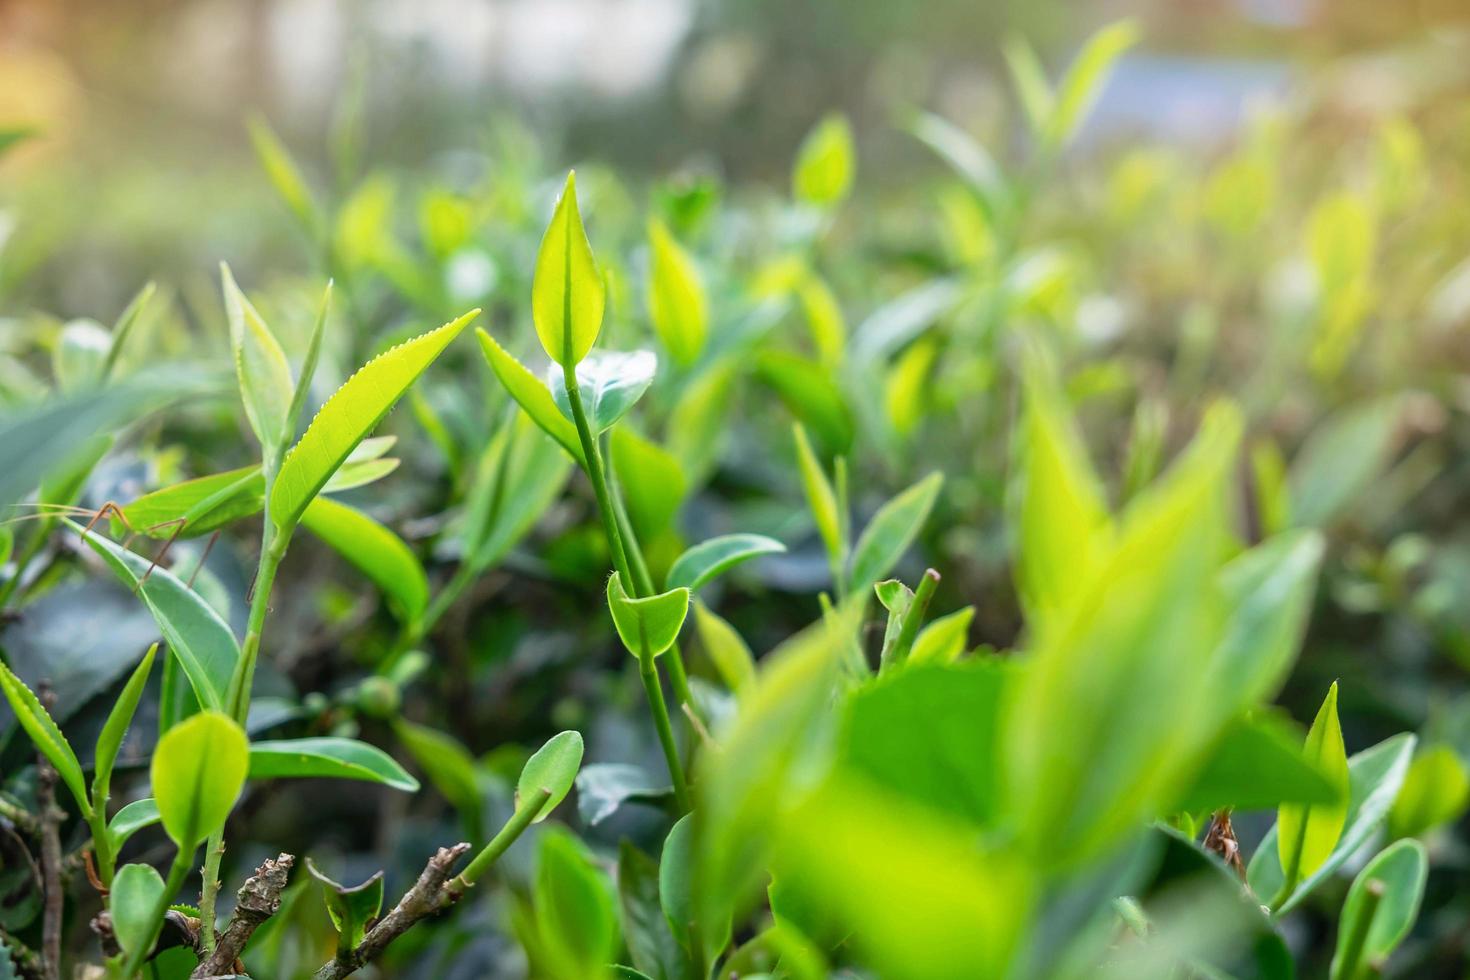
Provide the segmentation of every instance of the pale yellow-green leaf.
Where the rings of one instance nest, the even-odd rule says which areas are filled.
[[[1055,104],[1048,122],[1048,136],[1053,143],[1060,144],[1072,138],[1099,95],[1107,75],[1120,56],[1136,43],[1140,34],[1131,21],[1120,21],[1102,28],[1086,42],[1057,88]]]
[[[929,378],[938,354],[938,343],[931,337],[925,337],[914,343],[899,356],[889,371],[885,381],[884,402],[889,420],[898,434],[906,436],[912,433],[924,417],[928,402],[927,393]]]
[[[367,437],[407,389],[480,311],[474,310],[443,326],[399,345],[373,359],[347,380],[324,404],[304,434],[284,460],[270,495],[270,517],[278,528],[292,529],[310,502],[357,445]]]
[[[667,350],[677,363],[687,365],[695,361],[704,348],[708,327],[708,307],[703,285],[695,262],[673,237],[665,225],[657,219],[650,219],[648,229],[650,252],[647,292],[650,316],[655,330]]]
[[[1334,681],[1308,733],[1303,755],[1339,790],[1339,802],[1332,804],[1290,804],[1281,806],[1278,812],[1277,835],[1278,850],[1288,890],[1312,875],[1331,855],[1342,833],[1349,806],[1349,778],[1346,752],[1337,711],[1338,689]]]
[[[532,311],[535,327],[544,349],[553,361],[569,369],[582,360],[596,341],[604,313],[605,287],[596,265],[577,205],[574,173],[569,173],[564,189],[541,243],[535,269],[532,291]]]
[[[833,206],[847,196],[853,182],[855,169],[853,139],[850,127],[845,117],[835,113],[820,121],[805,138],[799,148],[793,171],[793,192],[798,201],[819,206]]]
[[[304,178],[294,161],[276,135],[262,118],[256,117],[249,121],[250,135],[258,158],[274,188],[296,217],[309,232],[315,233],[320,228],[320,217]]]
[[[239,288],[226,264],[220,263],[224,298],[229,321],[233,359],[247,418],[268,458],[282,449],[290,435],[286,430],[294,389],[290,367],[284,352],[258,312]]]
[[[841,364],[847,343],[847,332],[842,310],[835,295],[825,281],[814,275],[807,275],[798,290],[798,296],[820,360],[825,366],[834,367]]]
[[[191,849],[223,826],[243,787],[249,767],[249,745],[244,730],[233,720],[221,712],[209,710],[194,715],[170,728],[160,739],[154,751],[150,772],[153,794],[165,830],[180,848]]]
[[[838,555],[842,550],[841,528],[836,495],[811,445],[803,427],[798,424],[793,427],[799,467],[808,502],[821,537],[830,555]]]
[[[755,659],[747,644],[727,621],[707,608],[703,603],[696,601],[694,605],[696,629],[703,649],[727,687],[738,696],[751,683],[755,675]]]
[[[477,329],[476,334],[486,358],[498,379],[534,423],[549,435],[580,464],[583,458],[580,441],[574,423],[565,416],[558,407],[555,398],[544,382],[502,347],[484,329]]]

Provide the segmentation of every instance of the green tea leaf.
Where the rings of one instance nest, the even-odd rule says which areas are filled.
[[[295,436],[314,379],[332,299],[333,282],[328,279],[319,307],[317,315],[302,363],[300,374],[296,381],[286,419],[287,438]]]
[[[614,572],[609,579],[607,587],[607,599],[618,634],[626,649],[635,656],[645,655],[656,657],[668,650],[675,642],[686,618],[690,597],[689,588],[675,588],[654,596],[638,599],[630,598],[625,592],[618,572]]]
[[[114,815],[108,826],[108,833],[115,852],[135,833],[160,822],[161,818],[155,799],[146,798],[126,805]]]
[[[851,129],[845,117],[834,113],[820,121],[806,136],[798,150],[792,176],[793,193],[797,201],[823,207],[835,205],[847,196],[854,180],[855,154]]]
[[[843,361],[847,342],[847,328],[841,307],[835,295],[825,282],[814,274],[808,274],[798,288],[798,297],[821,363],[831,369],[839,367]]]
[[[249,750],[249,778],[254,779],[319,777],[349,779],[378,783],[406,792],[417,792],[420,784],[384,751],[370,744],[344,737],[307,737],[253,742]]]
[[[578,210],[574,172],[569,172],[564,189],[541,243],[537,259],[532,290],[532,310],[535,327],[544,349],[554,363],[568,369],[582,360],[591,349],[599,333],[604,312],[605,290]]]
[[[975,610],[971,605],[957,611],[935,619],[923,628],[916,638],[911,652],[906,662],[911,665],[934,664],[942,665],[952,663],[959,659],[967,649],[969,629]]]
[[[656,780],[639,766],[622,763],[594,763],[582,767],[576,776],[578,814],[587,825],[595,826],[610,817],[626,803],[637,802],[658,806],[673,799],[673,791],[667,780]]]
[[[524,411],[518,411],[510,422],[499,431],[479,462],[466,503],[465,549],[472,567],[482,571],[500,561],[528,532],[559,496],[572,466],[555,441],[545,436]]]
[[[1090,109],[1095,104],[1107,75],[1118,59],[1138,41],[1139,32],[1131,21],[1119,21],[1102,28],[1086,42],[1058,86],[1054,106],[1048,118],[1047,136],[1054,145],[1061,145],[1073,137]]]
[[[293,433],[286,431],[295,390],[288,361],[284,352],[262,318],[237,285],[227,265],[221,263],[224,298],[230,326],[233,358],[243,402],[249,422],[268,458],[282,451]]]
[[[208,709],[176,724],[159,738],[152,760],[150,772],[153,795],[165,830],[181,849],[191,849],[223,826],[243,788],[250,762],[249,744],[243,729],[226,714]]]
[[[830,556],[834,557],[841,555],[845,546],[842,530],[843,524],[834,490],[801,425],[797,424],[793,428],[798,464],[808,502],[819,533]]]
[[[361,943],[369,925],[381,912],[384,892],[383,871],[378,871],[361,884],[351,887],[344,886],[319,871],[309,856],[306,862],[309,874],[323,885],[324,900],[330,917],[339,937],[338,949],[344,951],[354,950]]]
[[[546,973],[557,978],[592,978],[601,976],[614,955],[618,944],[617,904],[611,884],[577,839],[560,827],[552,827],[540,836],[532,900],[541,948],[549,961]]]
[[[40,753],[46,757],[76,799],[83,815],[90,813],[90,806],[81,766],[71,746],[38,698],[4,663],[0,663],[0,691],[9,703],[18,723],[27,734]]]
[[[153,664],[158,645],[154,643],[149,648],[120,693],[109,714],[96,743],[92,791],[94,803],[105,807],[112,772],[117,756],[137,708]]]
[[[702,647],[728,689],[739,696],[754,679],[756,670],[754,657],[746,643],[729,623],[711,611],[701,602],[696,601],[693,605],[695,613],[695,623]]]
[[[1023,109],[1033,132],[1039,136],[1044,135],[1049,121],[1054,113],[1055,95],[1046,79],[1044,70],[1033,48],[1022,37],[1011,37],[1003,45],[1003,54]]]
[[[1293,458],[1289,476],[1291,517],[1297,526],[1326,526],[1341,517],[1382,475],[1393,458],[1402,438],[1402,419],[1406,403],[1400,395],[1388,395],[1366,402],[1353,404],[1329,416],[1314,429]]]
[[[675,823],[665,838],[659,861],[659,896],[666,920],[675,938],[692,956],[697,938],[703,947],[699,952],[700,962],[712,962],[729,943],[731,931],[731,919],[723,918],[717,922],[698,922],[695,874],[696,865],[694,849],[696,841],[692,815],[686,814]]]
[[[691,487],[701,486],[715,469],[726,441],[733,406],[739,363],[734,357],[726,357],[702,372],[683,389],[668,421],[666,445],[679,461]]]
[[[845,453],[851,446],[855,430],[851,411],[845,397],[828,370],[818,363],[791,352],[767,350],[757,355],[755,376],[774,390],[783,403],[802,424],[810,428],[828,449],[835,453]]]
[[[273,187],[309,234],[315,235],[322,226],[322,220],[299,168],[263,118],[255,117],[249,121],[249,132],[257,156]]]
[[[317,497],[311,501],[302,515],[301,523],[364,573],[382,590],[402,622],[416,624],[428,606],[429,590],[427,576],[412,550],[397,535],[362,512],[324,497]]]
[[[465,747],[453,737],[425,726],[399,719],[394,722],[394,731],[433,785],[461,815],[465,824],[479,834],[481,801],[476,762]]]
[[[1454,749],[1445,744],[1428,748],[1414,759],[1408,771],[1404,784],[1394,801],[1388,823],[1390,837],[1395,838],[1419,836],[1458,819],[1470,805],[1470,773]]]
[[[1416,739],[1412,734],[1400,734],[1352,756],[1348,762],[1350,790],[1345,827],[1332,854],[1314,873],[1301,881],[1291,895],[1274,910],[1277,916],[1288,913],[1305,899],[1314,889],[1331,876],[1380,829],[1405,780],[1413,756]],[[1248,867],[1248,884],[1256,895],[1268,900],[1283,891],[1284,875],[1279,855],[1278,828],[1273,827],[1259,845]]]
[[[696,360],[704,347],[708,330],[708,309],[704,289],[695,263],[658,219],[651,218],[648,225],[649,249],[650,253],[647,289],[650,318],[656,333],[676,363],[687,366]]]
[[[372,431],[402,395],[479,311],[474,310],[443,326],[390,349],[358,370],[325,402],[299,442],[287,453],[271,492],[270,517],[280,530],[292,529],[308,505],[352,451]]]
[[[620,974],[625,977],[657,977],[666,980],[693,980],[692,966],[674,938],[660,903],[659,865],[625,838],[620,843],[616,880],[618,888],[624,935],[631,958],[641,972],[631,971]]]
[[[545,384],[504,349],[484,329],[477,329],[476,334],[486,358],[500,382],[536,425],[548,434],[580,464],[583,460],[579,437],[574,424],[561,410],[555,397]]]
[[[1387,847],[1370,861],[1355,878],[1344,903],[1338,929],[1338,939],[1330,974],[1331,980],[1349,980],[1370,975],[1371,965],[1383,962],[1407,936],[1417,918],[1428,876],[1428,857],[1423,845],[1416,841],[1402,840]],[[1355,955],[1353,963],[1348,961],[1350,946],[1356,936],[1361,944],[1350,951]],[[1370,897],[1370,890],[1378,893]]]
[[[132,863],[117,869],[108,898],[114,936],[123,952],[132,956],[153,940],[158,923],[151,918],[159,900],[165,891],[165,881],[151,865]]]
[[[657,371],[657,357],[652,351],[639,350],[630,352],[601,351],[581,359],[576,368],[576,377],[585,413],[594,435],[607,430],[626,414],[648,389]],[[561,414],[569,421],[573,417],[561,366],[554,362],[548,368],[547,385]]]
[[[785,544],[763,535],[738,533],[711,538],[686,550],[672,565],[667,576],[667,585],[671,588],[684,587],[694,591],[738,564],[760,556],[785,552]]]
[[[530,757],[523,768],[516,787],[516,807],[530,801],[543,789],[551,794],[538,811],[532,822],[541,822],[560,804],[572,787],[582,761],[584,748],[582,736],[577,731],[564,731],[550,739]]]
[[[993,220],[1009,205],[1009,194],[1002,171],[992,155],[983,145],[957,126],[940,116],[922,112],[917,114],[907,127],[912,134],[932,150],[969,184],[985,208],[988,216]]]
[[[204,707],[217,709],[222,707],[240,652],[231,629],[208,603],[169,571],[152,565],[150,561],[93,532],[86,532],[82,538],[104,561],[124,584],[135,590],[150,611],[173,655],[182,667],[196,696]],[[73,530],[82,531],[82,526],[68,521]]]
[[[916,538],[929,516],[943,483],[943,475],[936,472],[929,475],[903,491],[882,506],[863,531],[854,548],[849,584],[851,592],[863,592],[891,571]]]
[[[688,488],[681,466],[676,457],[661,446],[643,437],[626,425],[613,429],[609,440],[611,465],[627,503],[628,516],[640,541],[651,543],[671,527],[686,496]]]
[[[1278,811],[1277,840],[1282,868],[1290,885],[1309,877],[1327,861],[1341,836],[1347,818],[1349,777],[1346,753],[1337,712],[1337,686],[1334,681],[1308,733],[1304,757],[1319,769],[1337,791],[1338,802],[1312,805],[1284,804]]]
[[[1189,813],[1229,807],[1243,811],[1274,808],[1284,803],[1347,806],[1347,783],[1336,784],[1302,753],[1299,731],[1268,714],[1238,719],[1227,728],[1207,754],[1199,773],[1174,809]]]

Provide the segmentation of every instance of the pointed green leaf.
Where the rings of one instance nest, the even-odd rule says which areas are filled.
[[[601,351],[584,358],[577,364],[576,375],[583,407],[594,435],[607,430],[626,414],[648,389],[656,374],[658,362],[656,354],[648,349],[629,352]],[[547,384],[562,415],[571,421],[572,414],[562,368],[553,362],[548,369]]]
[[[695,601],[694,606],[696,627],[702,647],[728,689],[739,696],[755,678],[755,659],[746,643],[728,622],[710,610],[701,602]]]
[[[394,724],[394,731],[432,784],[461,815],[467,826],[478,828],[480,824],[481,804],[476,762],[463,745],[453,737],[425,726],[399,719]]]
[[[254,117],[248,123],[250,136],[260,163],[272,185],[309,234],[316,234],[323,223],[304,179],[295,162],[262,117]]]
[[[180,848],[190,850],[223,826],[243,788],[250,762],[249,743],[241,726],[220,711],[206,710],[174,725],[159,740],[153,755],[150,772],[153,795],[165,830]]]
[[[420,784],[384,751],[370,744],[344,737],[308,737],[252,742],[249,753],[249,775],[251,779],[320,777],[358,780],[382,784],[405,792],[417,792]]]
[[[102,374],[104,380],[111,378],[127,339],[135,328],[156,292],[156,284],[150,280],[135,295],[113,325],[110,344]]]
[[[567,368],[580,362],[591,349],[599,333],[604,312],[605,290],[579,213],[574,172],[568,174],[565,186],[541,243],[536,265],[532,290],[532,310],[535,327],[544,349],[553,362]]]
[[[1273,808],[1283,803],[1347,806],[1346,784],[1336,785],[1302,754],[1299,730],[1268,714],[1234,720],[1210,749],[1194,782],[1173,809],[1184,812],[1196,812],[1229,807],[1244,811]]]
[[[1407,732],[1390,738],[1349,758],[1350,793],[1345,828],[1332,854],[1312,875],[1302,880],[1288,898],[1275,908],[1276,915],[1284,915],[1301,903],[1315,888],[1330,877],[1380,829],[1403,784],[1413,756],[1416,738]],[[1249,864],[1248,883],[1252,891],[1264,901],[1281,894],[1284,876],[1279,856],[1278,827],[1273,827],[1259,845]]]
[[[101,324],[89,319],[76,319],[63,325],[53,352],[53,369],[58,387],[63,393],[72,394],[97,386],[102,380],[107,356],[112,340],[111,336]]]
[[[855,166],[852,131],[845,117],[834,114],[821,120],[806,136],[798,150],[793,170],[793,193],[798,201],[819,206],[834,206],[847,196],[853,183]]]
[[[576,427],[561,410],[551,390],[533,373],[507,352],[484,329],[477,329],[476,334],[486,358],[500,382],[536,425],[548,434],[580,464],[582,460],[582,452]]]
[[[1389,817],[1389,833],[1392,838],[1418,836],[1458,819],[1470,803],[1470,773],[1454,749],[1445,744],[1428,748],[1413,760],[1402,788],[1395,799]]]
[[[617,632],[625,647],[635,656],[645,655],[656,657],[668,650],[676,641],[687,614],[691,590],[684,588],[676,588],[655,596],[638,599],[629,598],[622,585],[619,573],[614,572],[609,579],[607,587],[607,598]]]
[[[479,311],[474,310],[443,326],[390,349],[358,370],[325,402],[299,442],[287,453],[271,492],[270,517],[277,527],[287,531],[295,526],[307,506],[354,449],[374,429],[402,395]]]
[[[296,381],[286,420],[286,430],[289,438],[295,435],[309,394],[319,358],[332,296],[333,282],[329,280],[324,291],[305,355],[303,359],[300,375]]]
[[[610,881],[576,838],[561,827],[553,826],[540,836],[532,900],[541,950],[547,958],[546,975],[570,978],[589,978],[601,976],[619,944],[616,900]]]
[[[108,716],[96,743],[92,797],[98,804],[105,805],[112,772],[117,756],[137,708],[153,664],[158,645],[154,643],[150,647],[124,687]]]
[[[792,427],[797,454],[797,460],[807,500],[819,533],[830,556],[840,555],[844,546],[841,529],[842,524],[835,492],[802,426],[798,424]]]
[[[81,766],[73,750],[56,724],[38,698],[4,663],[0,663],[0,688],[16,717],[17,721],[39,751],[49,761],[75,798],[84,815],[91,811]]]
[[[466,500],[465,549],[472,567],[481,571],[500,561],[524,537],[558,497],[568,477],[572,465],[553,439],[546,437],[524,411],[517,411],[509,423],[498,432],[477,466],[473,484]]]
[[[1033,47],[1022,38],[1013,36],[1004,43],[1003,52],[1011,77],[1027,119],[1034,134],[1042,137],[1053,114],[1055,97]]]
[[[196,696],[206,708],[221,708],[240,653],[231,629],[209,604],[167,569],[153,566],[149,561],[94,532],[85,533],[83,538],[124,584],[135,590],[150,611],[173,655],[184,669]],[[68,521],[75,530],[82,531],[82,526]]]
[[[1334,980],[1354,980],[1380,972],[1371,966],[1385,961],[1408,934],[1417,918],[1428,876],[1428,857],[1423,845],[1416,841],[1403,840],[1389,846],[1372,859],[1355,878],[1344,903],[1339,925],[1337,945],[1329,976]],[[1358,940],[1352,964],[1347,955],[1356,936]]]
[[[768,349],[757,354],[755,376],[772,389],[792,414],[805,426],[811,429],[827,449],[840,454],[848,451],[854,438],[855,424],[846,398],[834,380],[830,371],[819,363],[794,353]]]
[[[722,919],[717,923],[697,923],[698,911],[695,888],[695,854],[696,838],[692,815],[686,814],[675,823],[665,838],[659,861],[659,896],[666,920],[675,938],[686,951],[692,952],[696,936],[705,947],[699,952],[700,961],[712,962],[729,942],[731,926],[730,919]]]
[[[155,800],[146,798],[126,805],[114,815],[108,826],[108,834],[115,852],[135,833],[160,822],[161,818]]]
[[[227,265],[221,263],[224,298],[230,326],[232,352],[239,385],[248,420],[268,458],[281,451],[293,433],[287,432],[288,418],[293,399],[294,389],[290,368],[284,352],[262,318],[237,285]]]
[[[123,952],[134,958],[143,947],[152,941],[158,924],[151,917],[166,887],[162,877],[151,865],[131,863],[117,870],[108,898],[114,936]]]
[[[959,659],[967,649],[969,630],[975,610],[973,606],[967,606],[957,611],[935,619],[924,627],[915,640],[912,650],[906,662],[911,665],[930,664],[949,664]]]
[[[760,556],[785,552],[785,545],[765,535],[738,533],[709,539],[686,550],[672,565],[667,576],[667,585],[671,588],[683,587],[696,590],[736,565]]]
[[[854,549],[849,584],[851,592],[863,592],[892,570],[915,539],[929,516],[943,483],[942,474],[936,472],[929,475],[903,491],[882,506],[861,534]]]
[[[616,880],[619,892],[624,935],[631,958],[638,970],[623,969],[618,975],[627,978],[660,978],[664,980],[692,980],[693,972],[686,955],[674,938],[660,903],[659,865],[624,837],[620,843]]]
[[[317,497],[311,501],[302,516],[302,525],[319,537],[371,579],[387,597],[401,621],[406,624],[417,623],[428,605],[429,589],[427,577],[415,554],[397,535],[362,512],[324,497]]]
[[[1099,96],[1107,75],[1118,59],[1138,41],[1139,31],[1130,21],[1118,21],[1096,32],[1084,45],[1058,86],[1054,106],[1048,119],[1047,137],[1055,145],[1063,144],[1074,135]]]
[[[1328,780],[1337,792],[1338,802],[1312,805],[1286,804],[1279,808],[1277,826],[1280,861],[1287,881],[1292,885],[1310,876],[1326,862],[1341,836],[1347,817],[1349,776],[1345,749],[1337,711],[1337,685],[1334,681],[1308,733],[1304,755]]]
[[[689,488],[678,459],[662,446],[642,436],[628,426],[620,426],[613,429],[610,439],[610,461],[625,500],[629,519],[639,541],[654,542],[672,526]]]
[[[650,318],[658,336],[676,363],[687,366],[695,361],[704,348],[708,327],[708,307],[697,267],[662,222],[655,218],[650,219],[648,229],[650,254],[647,289]]]
[[[550,794],[532,821],[539,822],[545,819],[565,797],[572,787],[582,761],[584,748],[582,736],[577,731],[564,731],[549,740],[525,763],[516,786],[516,807],[530,800],[543,790]]]
[[[339,936],[338,949],[344,951],[354,950],[361,943],[370,923],[378,917],[381,911],[384,893],[383,871],[378,871],[361,884],[353,887],[344,886],[319,871],[309,856],[306,863],[309,874],[323,885],[323,893],[329,916]]]

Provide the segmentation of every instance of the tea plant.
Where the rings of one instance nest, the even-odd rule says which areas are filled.
[[[0,506],[29,505],[3,526],[1,690],[16,719],[0,799],[0,976],[312,976],[492,969],[473,945],[491,915],[516,945],[510,969],[552,978],[873,977],[1293,977],[1298,961],[1340,979],[1382,975],[1412,935],[1428,886],[1430,834],[1463,814],[1470,785],[1456,751],[1404,732],[1373,743],[1338,714],[1361,680],[1297,679],[1321,705],[1305,731],[1274,702],[1291,677],[1343,519],[1375,482],[1410,493],[1427,462],[1393,454],[1416,398],[1392,387],[1407,366],[1375,363],[1374,396],[1331,407],[1293,453],[1272,413],[1290,384],[1337,380],[1373,340],[1378,225],[1412,199],[1412,181],[1382,179],[1311,204],[1298,235],[1315,291],[1262,313],[1272,346],[1237,397],[1197,398],[1225,350],[1220,327],[1267,260],[1248,246],[1275,217],[1232,188],[1271,181],[1284,150],[1270,120],[1196,188],[1144,153],[1119,159],[1097,221],[1127,246],[1092,249],[1059,230],[1052,198],[1069,182],[1067,149],[1133,28],[1118,24],[1095,36],[1056,83],[1021,41],[1004,49],[1031,143],[1014,167],[938,115],[912,114],[905,127],[957,173],[926,205],[944,240],[917,264],[847,258],[847,209],[861,208],[855,135],[841,115],[820,120],[800,147],[775,231],[710,233],[723,207],[709,187],[667,185],[640,214],[605,173],[566,177],[556,198],[516,153],[479,198],[430,186],[418,198],[416,246],[399,240],[392,178],[353,172],[324,198],[263,121],[250,128],[265,170],[304,235],[327,290],[246,291],[220,270],[237,408],[216,408],[222,373],[130,354],[144,323],[173,316],[146,287],[109,330],[83,320],[50,331],[54,384],[0,420]],[[1086,337],[1083,292],[1098,279],[1138,276],[1159,307],[1189,301],[1175,356],[1151,389],[1126,356]],[[271,803],[311,791],[307,778],[366,783],[378,808],[374,865],[342,862],[324,833],[272,824]],[[77,585],[115,619],[93,624],[110,658],[85,684],[50,689],[65,664],[18,658],[10,646],[48,621],[52,598]],[[455,712],[500,683],[536,688],[547,668],[483,650],[512,645],[541,609],[542,660],[571,662],[528,724],[541,748],[528,754]],[[1142,267],[1151,194],[1198,212],[1185,250],[1224,250],[1230,271],[1186,289]],[[1359,556],[1356,602],[1404,602],[1414,558]],[[292,547],[302,527],[342,561],[325,576]],[[1336,921],[1316,957],[1292,931],[1309,917]],[[151,490],[105,472],[122,451],[135,454]],[[410,796],[453,811],[402,828]],[[228,564],[258,520],[258,542],[237,583]],[[322,368],[363,364],[323,399]],[[375,435],[400,400],[413,424]],[[190,424],[207,434],[181,480]],[[1383,152],[1413,171],[1402,130]],[[287,664],[310,693],[285,698]],[[844,311],[874,308],[853,330]],[[107,702],[94,726],[79,708]]]

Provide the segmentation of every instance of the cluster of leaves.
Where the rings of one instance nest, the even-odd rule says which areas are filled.
[[[1125,154],[1107,175],[1095,233],[1065,233],[1045,194],[1109,69],[1136,38],[1123,24],[1093,38],[1056,84],[1027,46],[1004,49],[1030,136],[1031,154],[1004,169],[982,142],[937,116],[907,123],[957,174],[935,198],[943,242],[922,260],[870,265],[840,257],[858,157],[840,116],[820,121],[800,147],[776,227],[739,231],[752,215],[727,215],[708,181],[671,184],[639,215],[610,174],[582,177],[596,204],[589,237],[572,174],[551,209],[546,185],[512,144],[492,185],[469,194],[433,186],[417,202],[419,254],[398,231],[395,181],[379,173],[357,182],[334,208],[262,122],[251,125],[264,170],[311,246],[328,292],[243,290],[221,271],[234,384],[244,413],[221,407],[221,379],[204,358],[157,364],[179,349],[178,312],[144,288],[111,330],[88,320],[38,327],[52,352],[48,386],[16,359],[0,421],[0,506],[36,505],[35,518],[0,525],[0,688],[17,722],[1,750],[0,824],[25,860],[0,893],[0,942],[24,972],[55,971],[61,906],[41,899],[68,892],[68,962],[101,961],[104,976],[211,976],[236,958],[258,976],[343,977],[370,964],[464,958],[488,973],[493,954],[467,944],[466,909],[493,870],[506,884],[493,905],[533,976],[1288,977],[1299,959],[1340,979],[1379,975],[1415,927],[1430,867],[1425,841],[1464,812],[1470,783],[1453,739],[1394,735],[1348,754],[1334,682],[1308,731],[1271,705],[1291,678],[1326,557],[1352,542],[1333,597],[1347,610],[1402,608],[1455,646],[1453,607],[1415,581],[1427,559],[1404,537],[1374,535],[1397,500],[1436,477],[1442,450],[1431,440],[1400,458],[1407,429],[1433,427],[1433,397],[1406,392],[1415,357],[1371,328],[1415,304],[1450,304],[1445,288],[1396,287],[1378,238],[1414,220],[1425,164],[1407,123],[1385,126],[1367,190],[1333,188],[1303,216],[1300,235],[1277,236],[1282,120],[1268,120],[1201,182],[1159,150]],[[290,847],[314,848],[307,876],[275,880],[291,862],[261,865],[226,922],[219,912],[227,838],[270,846],[270,807],[316,790],[307,777],[373,786],[381,843],[404,827],[414,767],[453,813],[407,824],[419,850],[388,872],[418,881],[393,905],[382,873],[345,886],[318,867],[339,847],[296,809]],[[486,744],[482,720],[453,716],[507,678],[595,692],[540,700],[534,754],[505,743],[478,759],[468,745]],[[1153,321],[1119,339],[1118,309],[1090,291],[1100,281],[1167,319],[1187,299],[1182,326],[1167,325],[1173,353],[1153,391],[1135,364]],[[118,613],[86,636],[106,667],[72,680],[48,630],[90,602]],[[1335,919],[1335,948],[1287,945],[1293,915]],[[323,577],[289,549],[302,526],[345,563]],[[1221,361],[1245,358],[1249,383],[1230,398],[1203,399]],[[1124,440],[1120,464],[1096,469],[1079,419]],[[1279,259],[1295,278],[1240,314],[1243,290]],[[400,399],[424,438],[374,434]],[[202,864],[198,906],[173,906]],[[1285,260],[1255,246],[1263,237],[1294,242]],[[1300,398],[1310,423],[1292,422],[1276,404]],[[575,788],[576,815],[541,826]],[[1259,840],[1237,839],[1231,817],[1260,824]],[[1225,265],[1216,282],[1190,280],[1187,270]],[[1248,320],[1238,352],[1223,327]]]

